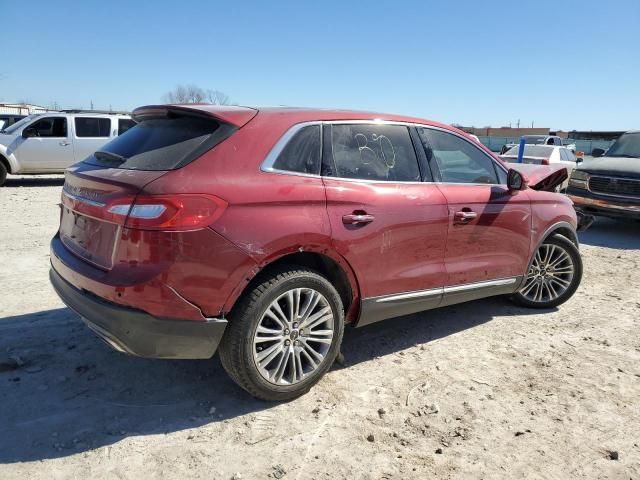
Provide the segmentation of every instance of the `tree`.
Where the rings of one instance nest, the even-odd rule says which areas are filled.
[[[174,89],[163,96],[163,102],[172,104],[189,103],[210,103],[216,105],[225,105],[229,104],[229,97],[222,92],[215,90],[205,90],[195,85],[192,84],[188,85],[177,85]]]

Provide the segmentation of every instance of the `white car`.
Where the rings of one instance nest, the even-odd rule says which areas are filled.
[[[526,144],[523,154],[522,163],[542,165],[561,164],[566,165],[569,177],[573,171],[581,160],[576,157],[575,153],[567,147],[563,146],[539,145],[534,145]],[[517,163],[518,159],[519,146],[514,146],[504,153],[501,157],[504,161],[512,163]],[[568,185],[568,178],[560,187],[560,191],[564,191]]]
[[[73,111],[63,111],[30,115],[0,131],[0,186],[5,182],[7,174],[33,174],[62,173],[67,167],[84,159],[100,148],[104,144],[133,126],[135,122],[128,115],[122,114]]]

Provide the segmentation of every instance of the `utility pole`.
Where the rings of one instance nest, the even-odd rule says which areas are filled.
[[[534,127],[534,121],[532,121],[531,126],[532,130]]]
[[[517,128],[520,128],[520,119],[518,119],[517,124]]]
[[[90,109],[92,110],[94,109],[94,105],[92,99],[90,102]]]

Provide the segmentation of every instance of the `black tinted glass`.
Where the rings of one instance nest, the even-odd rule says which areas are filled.
[[[420,181],[420,174],[415,151],[407,127],[396,125],[355,124],[331,125],[331,134],[333,165],[328,174],[335,177],[390,181]]]
[[[46,117],[32,124],[29,128],[35,129],[38,137],[67,137],[67,125],[66,118],[54,117]]]
[[[122,135],[125,132],[131,128],[136,124],[134,120],[128,119],[118,119],[118,135]]]
[[[180,167],[194,159],[189,157],[201,147],[208,146],[208,141],[219,127],[218,123],[212,120],[187,116],[180,117],[148,119],[142,121],[105,145],[95,154],[87,158],[85,162],[98,165],[111,166],[124,169],[145,170],[168,170]]]
[[[111,120],[108,118],[76,117],[74,121],[76,133],[76,137],[91,137],[95,138],[100,137],[110,137],[110,128]]]
[[[438,130],[423,128],[418,128],[418,132],[423,142],[431,163],[436,163],[442,182],[453,183],[478,183],[495,184],[499,183],[492,160],[477,147],[466,140],[456,135]]]
[[[303,128],[297,132],[287,144],[274,163],[273,167],[276,169],[309,174],[319,174],[320,170],[320,148],[321,142],[319,125],[311,125]]]

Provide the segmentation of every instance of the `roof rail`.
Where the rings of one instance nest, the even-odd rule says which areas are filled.
[[[107,114],[119,114],[130,115],[131,112],[125,111],[118,111],[96,110],[73,109],[62,109],[64,110],[60,110],[60,112],[65,113],[84,113]]]

